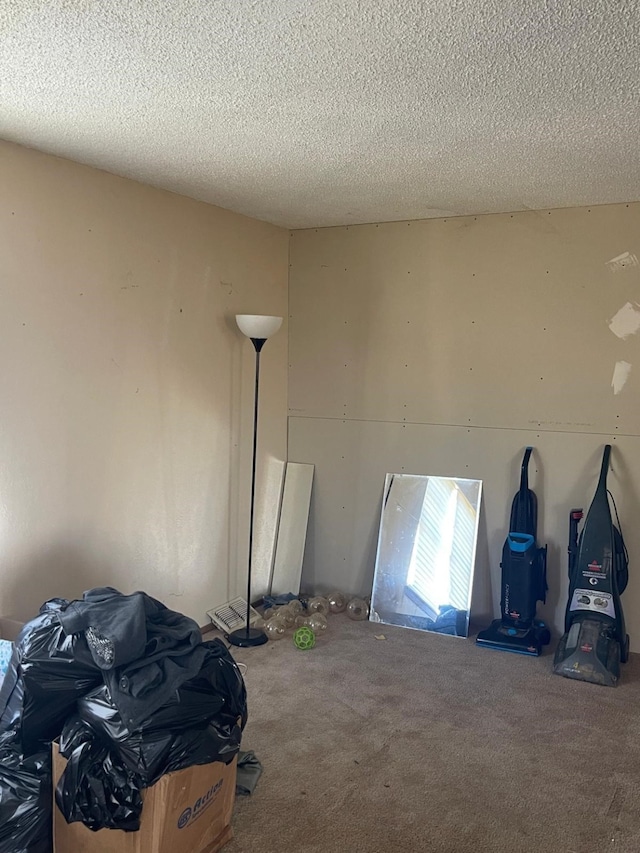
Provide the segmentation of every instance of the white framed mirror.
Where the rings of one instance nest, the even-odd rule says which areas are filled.
[[[386,474],[375,568],[370,619],[377,622],[462,637],[468,636],[470,611],[482,485],[480,480],[391,473]]]

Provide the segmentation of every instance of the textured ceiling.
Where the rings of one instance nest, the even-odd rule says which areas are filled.
[[[0,137],[289,227],[301,227],[640,200],[640,3],[636,0],[0,0]]]

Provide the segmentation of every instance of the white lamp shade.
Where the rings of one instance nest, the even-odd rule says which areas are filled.
[[[243,334],[250,338],[261,339],[267,339],[278,331],[282,323],[283,318],[278,316],[238,314],[236,318],[237,325]]]

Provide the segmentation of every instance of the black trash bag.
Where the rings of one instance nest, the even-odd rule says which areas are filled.
[[[241,728],[244,729],[248,718],[246,686],[238,665],[221,639],[217,638],[202,644],[207,650],[203,666],[197,677],[190,682],[195,687],[200,684],[206,691],[208,684],[217,693],[223,695],[225,700],[223,712],[236,719],[241,718]]]
[[[132,730],[139,731],[173,731],[200,726],[221,715],[236,720],[240,718],[243,729],[247,719],[247,696],[245,684],[238,666],[222,641],[216,639],[202,644],[205,653],[202,668],[196,676],[183,683],[173,694],[170,700],[147,716]],[[91,726],[97,734],[105,736],[111,741],[119,742],[122,738],[123,721],[107,686],[102,684],[78,701],[78,715]]]
[[[73,727],[80,721],[85,724],[97,741],[113,752],[128,770],[137,774],[145,786],[150,786],[166,773],[194,765],[218,761],[229,763],[240,749],[242,730],[237,719],[224,714],[211,721],[181,730],[177,723],[166,729],[158,729],[154,726],[129,731],[123,723],[117,710],[110,702],[108,690],[104,687],[91,693],[79,703],[79,717],[72,717],[64,727],[62,737],[68,739],[68,727]]]
[[[67,764],[57,783],[55,794],[56,803],[68,823],[81,822],[93,831],[108,828],[130,831],[139,831],[142,808],[141,780],[123,765],[117,755],[97,739],[88,727],[75,717],[67,723],[60,739],[60,752],[67,760]]]
[[[224,721],[210,721],[205,727],[190,729],[174,734],[164,764],[164,768],[159,772],[160,768],[147,784],[152,785],[165,773],[172,772],[196,765],[207,764],[217,760],[228,765],[238,753],[240,748],[242,733],[241,726],[230,720]],[[157,737],[161,733],[155,733]]]
[[[114,751],[125,767],[137,775],[145,787],[151,786],[166,773],[216,761],[221,761],[228,764],[238,753],[241,741],[241,727],[232,721],[223,722],[212,721],[206,725],[181,731],[169,731],[135,732],[118,743]]]
[[[25,758],[20,753],[19,748],[5,736],[4,743],[0,743],[0,852],[5,853],[52,853],[51,811],[51,750],[45,750]]]
[[[133,729],[168,701],[182,684],[199,673],[205,658],[200,629],[194,620],[170,609],[144,592],[137,592],[127,596],[110,587],[86,590],[82,600],[72,602],[59,618],[67,634],[81,634],[85,637],[96,664],[101,668],[112,699],[126,725]]]
[[[15,742],[22,754],[27,756],[42,749],[43,745],[58,737],[68,715],[75,710],[75,702],[102,681],[101,673],[92,660],[84,636],[66,636],[57,617],[69,603],[64,599],[52,599],[41,606],[39,615],[24,626],[15,642],[11,661],[0,691],[0,732],[12,732]]]

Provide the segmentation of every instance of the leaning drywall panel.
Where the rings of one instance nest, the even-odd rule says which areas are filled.
[[[299,594],[307,530],[314,470],[314,465],[288,462],[286,467],[277,535],[273,571],[269,591],[274,596],[292,593]]]
[[[477,478],[483,480],[483,499],[476,569],[478,576],[471,612],[482,613],[484,596],[490,596],[496,616],[499,612],[501,550],[507,531],[510,503],[518,487],[522,452],[528,443],[535,447],[530,467],[530,484],[539,498],[538,541],[549,544],[548,599],[539,612],[558,632],[562,629],[568,584],[566,557],[570,509],[589,506],[597,482],[604,443],[613,444],[609,488],[615,497],[627,546],[631,555],[630,583],[622,599],[633,650],[640,650],[640,581],[633,572],[634,555],[640,554],[640,528],[634,523],[640,512],[640,441],[637,437],[570,434],[563,432],[499,429],[291,417],[289,426],[290,458],[316,465],[310,527],[303,572],[303,588],[326,592],[337,588],[357,595],[371,592],[385,473],[393,472]]]

